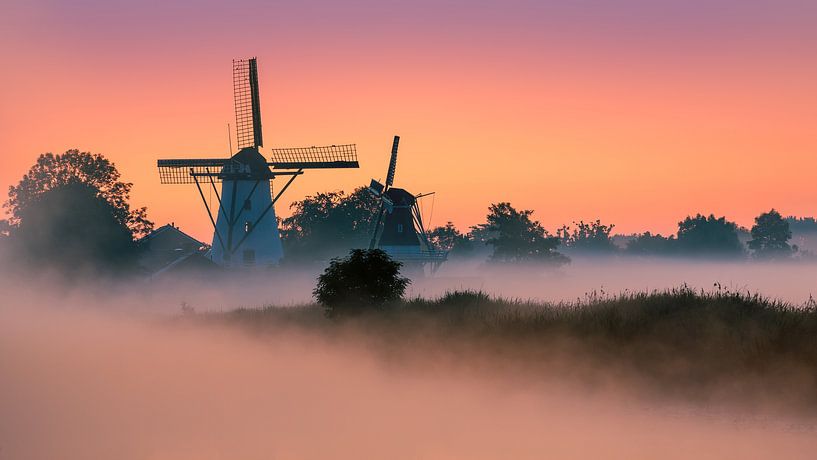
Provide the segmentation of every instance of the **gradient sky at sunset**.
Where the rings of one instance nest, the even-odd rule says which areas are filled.
[[[156,158],[226,156],[226,123],[233,123],[231,58],[258,56],[265,147],[358,143],[360,170],[311,171],[294,183],[276,210],[284,216],[291,201],[319,191],[353,188],[385,174],[392,135],[402,135],[396,183],[414,192],[437,191],[431,216],[431,199],[424,202],[433,226],[451,220],[463,227],[483,221],[488,203],[503,200],[534,211],[549,230],[574,220],[599,218],[617,225],[617,231],[674,231],[678,220],[691,212],[714,212],[750,226],[753,216],[774,206],[784,214],[817,215],[817,4],[814,0],[603,1],[307,1],[28,1],[4,0],[0,17],[0,118],[0,188],[15,184],[40,153],[76,148],[102,153],[113,160],[133,186],[133,204],[146,207],[158,225],[171,221],[206,241],[212,234],[194,186],[159,186]]]

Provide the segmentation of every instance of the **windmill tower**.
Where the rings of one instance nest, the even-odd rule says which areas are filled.
[[[257,60],[251,59],[233,61],[233,76],[237,145],[239,150],[229,158],[161,159],[157,163],[161,184],[195,184],[214,230],[211,255],[214,262],[230,267],[270,266],[276,264],[283,255],[274,208],[276,202],[296,178],[307,169],[359,168],[355,144],[315,147],[270,149],[270,162],[265,158],[259,149],[263,145],[258,84]],[[210,186],[217,200],[218,208],[213,210],[205,197],[203,187]],[[289,179],[274,193],[273,181],[280,176]],[[216,183],[221,183],[220,193]]]
[[[378,248],[383,250],[393,258],[409,266],[430,267],[433,274],[447,258],[447,251],[434,249],[429,242],[417,199],[433,194],[435,192],[415,195],[401,188],[392,187],[396,171],[399,136],[394,136],[390,159],[386,177],[385,185],[373,179],[370,184],[369,191],[380,199],[380,207],[369,248]]]

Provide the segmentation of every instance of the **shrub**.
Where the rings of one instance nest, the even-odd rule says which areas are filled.
[[[313,292],[317,301],[327,309],[327,313],[331,316],[347,313],[355,313],[371,309],[378,309],[387,304],[401,299],[410,280],[400,275],[401,263],[390,258],[384,251],[377,249],[367,250],[355,249],[346,257],[333,259],[324,272],[319,276],[317,285]]]
[[[464,290],[460,291],[448,291],[436,301],[437,305],[441,307],[472,307],[479,306],[491,303],[491,299],[489,295],[483,291],[469,290]]]

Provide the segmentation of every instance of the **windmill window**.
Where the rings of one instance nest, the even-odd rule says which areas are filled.
[[[399,223],[397,225],[397,232],[399,233],[403,233],[403,224]]]
[[[254,265],[255,263],[255,251],[250,249],[251,250],[244,250],[243,253],[243,260],[244,264],[249,265]]]
[[[252,229],[252,224],[250,221],[246,221],[244,227],[245,233],[250,233]]]
[[[246,199],[244,202],[243,210],[251,210],[252,208],[252,203],[250,199]]]

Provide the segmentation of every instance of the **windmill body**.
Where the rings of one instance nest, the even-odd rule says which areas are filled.
[[[229,165],[222,169],[222,175],[225,168],[238,166],[248,172],[247,178],[224,179],[221,185],[221,203],[212,242],[212,261],[227,266],[238,264],[245,266],[267,266],[277,264],[283,256],[283,251],[274,209],[272,205],[271,182],[263,179],[272,175],[264,157],[255,149],[246,147],[232,157]],[[244,238],[240,248],[234,253],[225,249],[233,246]],[[223,245],[218,242],[218,235],[226,236],[227,241]],[[269,208],[265,216],[261,214]],[[254,176],[260,180],[252,180]]]
[[[395,259],[400,261],[409,266],[430,267],[433,274],[447,258],[447,252],[433,247],[429,241],[418,202],[418,198],[426,195],[415,195],[402,188],[391,187],[395,175],[399,137],[395,135],[385,186],[374,179],[369,187],[369,191],[381,199],[381,207],[369,247],[381,249]]]
[[[415,226],[413,210],[417,202],[416,197],[402,188],[389,188],[384,195],[391,204],[386,207],[383,218],[383,226],[377,246],[390,254],[414,252],[419,253],[426,248]]]
[[[214,230],[211,256],[213,261],[227,267],[264,267],[278,263],[283,254],[274,208],[276,202],[296,178],[308,169],[359,168],[355,144],[294,148],[270,148],[270,161],[259,150],[262,144],[260,105],[256,59],[233,61],[233,77],[236,118],[236,129],[239,151],[229,158],[171,159],[158,160],[160,179],[163,184],[195,184]],[[206,199],[202,187],[209,187],[216,197],[217,205]],[[285,182],[279,187],[272,187],[275,178],[284,178]]]

